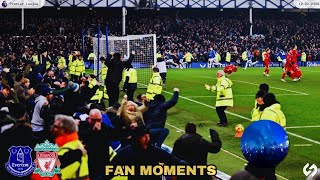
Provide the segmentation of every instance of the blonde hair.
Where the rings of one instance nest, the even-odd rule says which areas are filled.
[[[135,108],[137,111],[138,106],[135,102],[131,101],[128,101],[127,105],[131,104],[136,107]]]

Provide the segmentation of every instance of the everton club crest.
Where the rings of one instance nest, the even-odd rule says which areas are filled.
[[[34,170],[34,174],[38,174],[42,177],[52,177],[56,174],[60,174],[60,162],[58,158],[58,154],[59,148],[56,144],[50,143],[47,139],[45,142],[41,144],[37,144],[34,150],[36,151],[36,158],[34,162],[36,166],[36,169]]]
[[[34,163],[32,161],[31,155],[32,149],[28,146],[11,146],[8,150],[10,153],[9,161],[5,164],[5,167],[9,173],[15,176],[21,177],[29,175],[34,169],[35,167]]]

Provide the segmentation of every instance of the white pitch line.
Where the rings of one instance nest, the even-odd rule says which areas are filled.
[[[303,71],[312,72],[316,72],[320,73],[320,71],[312,70],[308,70],[304,69]]]
[[[271,88],[284,91],[291,92],[303,95],[309,95],[309,94],[301,92],[291,90],[280,88],[269,86],[269,88]],[[233,80],[231,81],[238,82],[247,84],[259,86],[260,84],[253,83],[244,81],[237,80]],[[213,77],[201,76],[198,77],[213,79]]]
[[[221,150],[230,155],[245,162],[249,162],[248,161],[240,156],[237,155],[229,151],[222,148],[221,149]],[[168,123],[165,123],[168,125],[182,132],[186,132],[185,131],[175,126]],[[275,175],[285,180],[290,180],[280,175],[276,174]]]
[[[312,139],[301,136],[297,134],[286,131],[287,133],[291,135],[305,140],[313,143],[318,144],[320,145],[320,142]],[[208,107],[212,109],[217,109],[213,106],[211,106],[207,104],[197,101],[194,100],[183,96],[179,95],[179,98],[181,98],[198,104]],[[225,111],[226,113],[240,118],[243,119],[250,121],[251,121],[251,119],[241,115],[234,113],[233,113],[229,111]],[[161,91],[167,93],[167,94],[171,94],[172,95],[173,93],[166,91]]]
[[[300,95],[306,96],[303,94],[274,94],[277,96],[302,96]],[[204,97],[202,98],[209,97],[217,97],[215,96],[187,96],[185,97],[192,98],[201,98]],[[253,97],[256,95],[233,95],[233,97]]]
[[[313,146],[311,145],[313,144],[294,144],[294,146],[299,147]]]
[[[307,128],[320,128],[320,125],[317,125],[313,126],[298,126],[286,127],[286,129],[294,129]]]

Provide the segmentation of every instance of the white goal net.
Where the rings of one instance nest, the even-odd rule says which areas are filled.
[[[149,80],[152,74],[152,68],[156,63],[156,34],[152,34],[148,35],[134,35],[119,37],[112,36],[108,36],[108,42],[107,44],[105,35],[98,39],[97,37],[93,38],[93,46],[94,52],[98,58],[94,63],[94,74],[98,75],[102,65],[100,61],[99,62],[99,57],[107,57],[107,45],[108,47],[108,53],[117,52],[121,54],[123,59],[126,60],[129,58],[131,52],[134,51],[136,53],[132,64],[135,69],[137,69],[138,81],[138,88],[146,88],[149,82]]]

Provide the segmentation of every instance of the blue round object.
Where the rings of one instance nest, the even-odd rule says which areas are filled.
[[[242,152],[246,159],[253,165],[260,168],[269,168],[276,167],[286,156],[288,152],[289,147],[289,143],[288,136],[286,132],[283,127],[276,123],[272,121],[268,120],[262,120],[251,123],[245,130],[241,139],[241,146]]]

